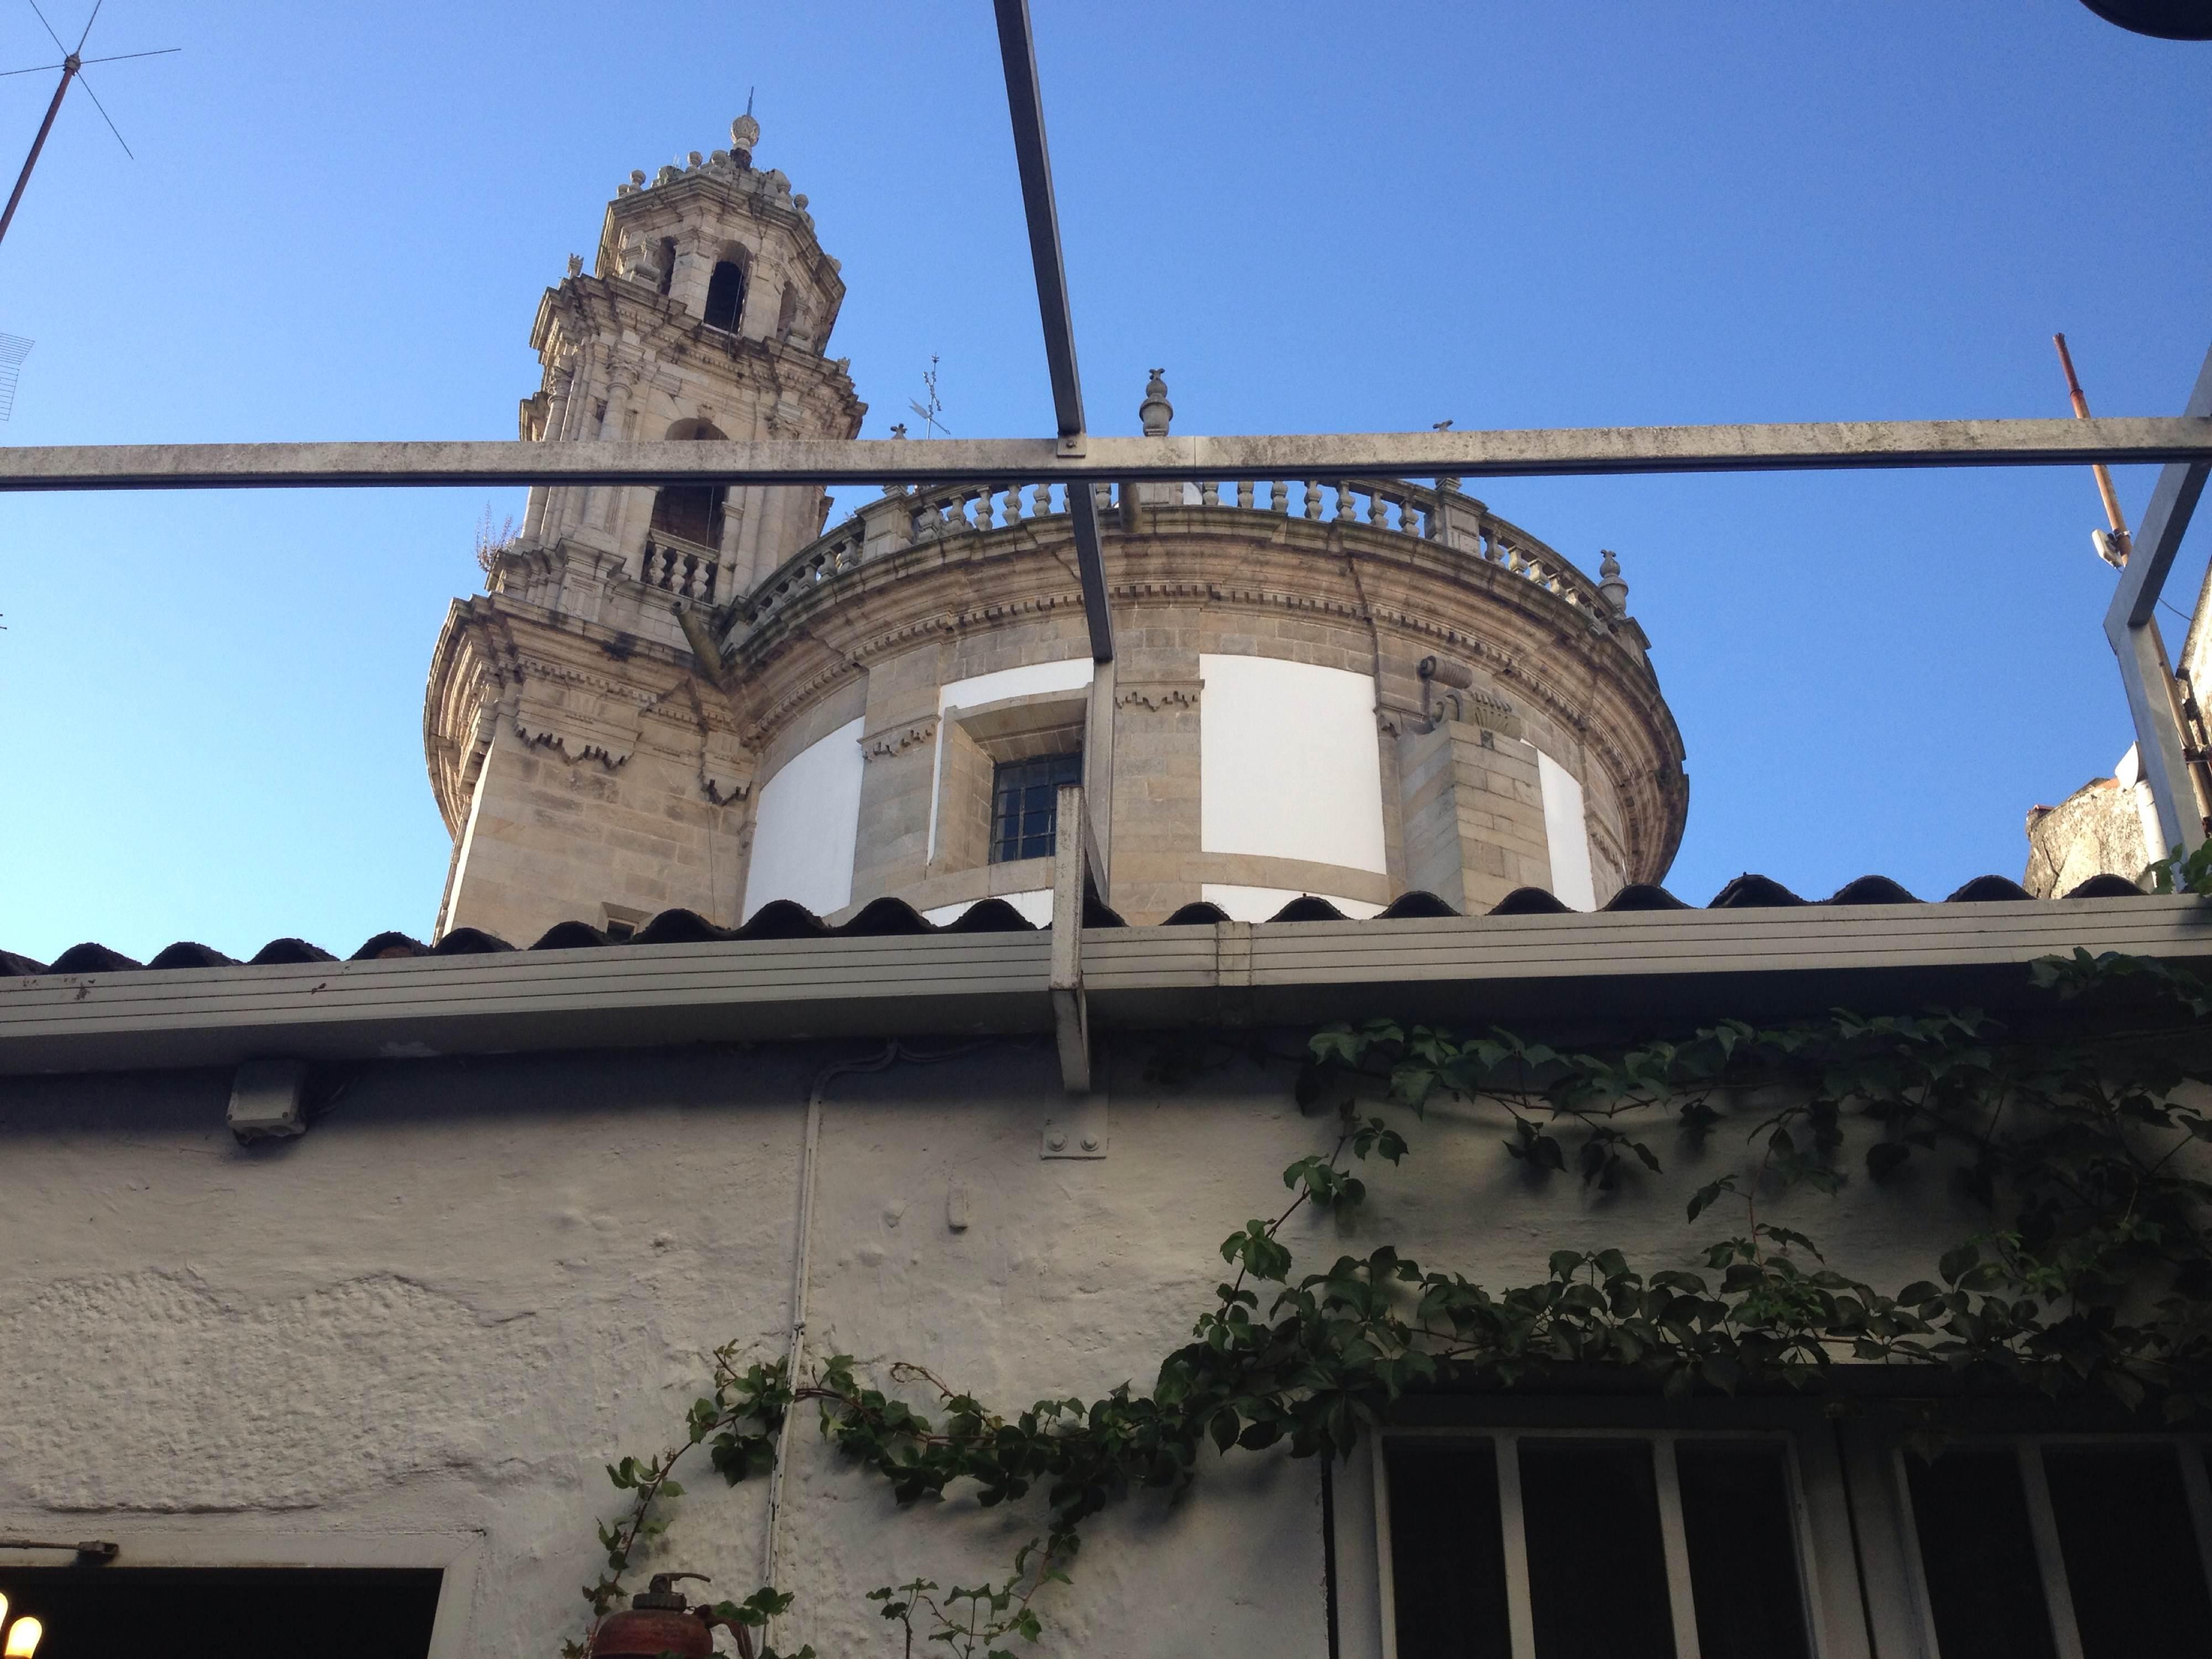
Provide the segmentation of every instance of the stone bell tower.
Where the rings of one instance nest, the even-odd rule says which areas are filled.
[[[424,717],[432,787],[456,843],[436,931],[471,925],[526,945],[552,920],[574,917],[615,929],[678,905],[719,921],[734,921],[750,763],[726,701],[702,692],[672,602],[726,603],[819,533],[830,501],[813,487],[534,487],[520,536],[486,552],[487,592],[453,605],[433,659]],[[573,255],[566,278],[541,299],[530,338],[544,368],[542,386],[520,405],[520,437],[545,441],[857,436],[863,413],[843,360],[825,356],[845,291],[837,261],[820,248],[807,203],[781,171],[754,166],[760,127],[749,112],[732,124],[732,148],[631,175],[607,208],[591,272]]]

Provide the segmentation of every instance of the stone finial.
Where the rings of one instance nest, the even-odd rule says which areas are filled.
[[[1150,369],[1145,397],[1139,411],[1144,434],[1148,436],[1168,435],[1174,410],[1168,399],[1163,368]]]
[[[1629,585],[1621,578],[1620,561],[1612,550],[1603,550],[1601,554],[1599,588],[1616,614],[1626,616]]]
[[[630,181],[634,186],[641,187],[646,184],[647,174],[643,169],[633,169],[629,176]]]
[[[695,171],[701,166],[705,159],[702,152],[695,150],[687,153],[688,167]]]
[[[741,169],[750,169],[753,149],[757,143],[761,130],[758,123],[748,109],[747,112],[733,119],[731,129],[732,158]]]
[[[583,270],[583,259],[581,255],[573,253],[568,256],[567,264],[568,275],[571,277],[580,276]]]

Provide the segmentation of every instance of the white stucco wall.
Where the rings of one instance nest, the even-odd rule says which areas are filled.
[[[749,867],[744,914],[746,917],[775,899],[792,899],[823,915],[850,902],[864,761],[859,742],[865,721],[856,718],[802,750],[763,785]]]
[[[1053,891],[1048,888],[994,896],[1002,898],[1033,925],[1042,927],[1049,926],[1053,910]],[[940,926],[954,921],[979,901],[969,900],[933,908],[922,912],[926,919]]]
[[[1093,677],[1094,665],[1091,658],[1079,657],[1030,665],[948,682],[939,688],[939,720],[934,745],[927,845],[929,856],[934,858],[937,848],[938,805],[943,790],[944,718],[948,711],[975,708],[1011,698],[1088,687]]]
[[[830,1060],[874,1052],[848,1046],[628,1053],[369,1066],[300,1141],[247,1152],[222,1129],[223,1076],[11,1079],[0,1101],[0,1533],[116,1538],[136,1565],[222,1557],[332,1565],[467,1560],[476,1593],[450,1653],[540,1659],[580,1628],[578,1587],[599,1568],[592,1526],[615,1511],[603,1464],[665,1444],[699,1389],[704,1351],[733,1336],[765,1358],[782,1350],[807,1100]],[[1219,1239],[1282,1201],[1281,1168],[1330,1142],[1334,1125],[1301,1115],[1286,1073],[1236,1063],[1165,1087],[1146,1084],[1143,1046],[1131,1040],[1104,1060],[1110,1152],[1096,1161],[1040,1158],[1041,1126],[1067,1108],[1048,1044],[1018,1043],[827,1081],[817,1166],[810,1351],[912,1360],[997,1407],[1150,1382],[1220,1279]],[[1320,1659],[1328,1652],[1316,1465],[1207,1452],[1188,1495],[1137,1494],[1090,1525],[1073,1584],[1045,1594],[1040,1659],[1080,1654]],[[1647,1263],[1677,1261],[1738,1224],[1682,1224],[1687,1190],[1734,1166],[1742,1139],[1723,1127],[1701,1160],[1662,1140],[1668,1172],[1605,1195],[1564,1177],[1537,1185],[1504,1152],[1504,1114],[1453,1107],[1406,1125],[1415,1154],[1402,1168],[1365,1170],[1372,1209],[1352,1220],[1304,1213],[1285,1231],[1302,1269],[1391,1241],[1428,1267],[1468,1271],[1493,1289],[1541,1278],[1551,1249],[1618,1245]],[[805,1417],[796,1437],[779,1577],[799,1600],[777,1644],[857,1659],[896,1653],[865,1592],[918,1574],[962,1583],[1002,1574],[1013,1546],[1042,1528],[1037,1499],[984,1511],[965,1496],[905,1511],[822,1444]],[[1769,1217],[1816,1235],[1838,1267],[1893,1284],[1928,1273],[1936,1245],[1983,1224],[1942,1182],[1882,1190],[1854,1180],[1837,1199],[1792,1194]],[[713,1573],[715,1593],[742,1595],[758,1581],[765,1486],[729,1488],[701,1470],[654,1564]],[[1373,1540],[1352,1534],[1336,1561],[1346,1617],[1375,1617]],[[1341,1651],[1374,1654],[1374,1631],[1352,1627]],[[953,1190],[966,1194],[968,1225],[950,1225]]]
[[[1579,781],[1562,765],[1540,750],[1538,761],[1553,895],[1577,910],[1592,911],[1597,908],[1583,788]]]
[[[1293,890],[1227,884],[1203,883],[1200,896],[1205,902],[1217,905],[1234,921],[1252,922],[1265,921],[1279,913],[1285,905],[1304,895]],[[1361,921],[1380,913],[1382,905],[1334,895],[1316,895],[1325,898],[1348,917]]]
[[[1374,682],[1368,675],[1267,658],[1209,653],[1200,655],[1201,844],[1205,851],[1296,859],[1383,873],[1387,870]]]

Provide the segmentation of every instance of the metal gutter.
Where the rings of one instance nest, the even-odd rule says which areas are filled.
[[[1081,930],[1081,983],[1092,1031],[1310,1024],[1380,1014],[1467,1023],[1536,1018],[1646,1026],[1655,1020],[1817,1012],[1829,1006],[2002,1006],[2025,992],[2028,963],[2075,948],[2212,962],[2212,907],[2191,896],[2102,900],[1705,910]],[[48,975],[0,981],[0,1075],[222,1066],[266,1055],[345,1060],[872,1036],[1053,1033],[1053,935],[1041,932],[610,947],[314,964]]]

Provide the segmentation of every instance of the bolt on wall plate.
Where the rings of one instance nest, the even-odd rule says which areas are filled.
[[[1100,1089],[1087,1094],[1064,1097],[1055,1102],[1043,1121],[1040,1147],[1040,1158],[1095,1159],[1107,1157],[1109,1141],[1109,1121],[1107,1094]]]

